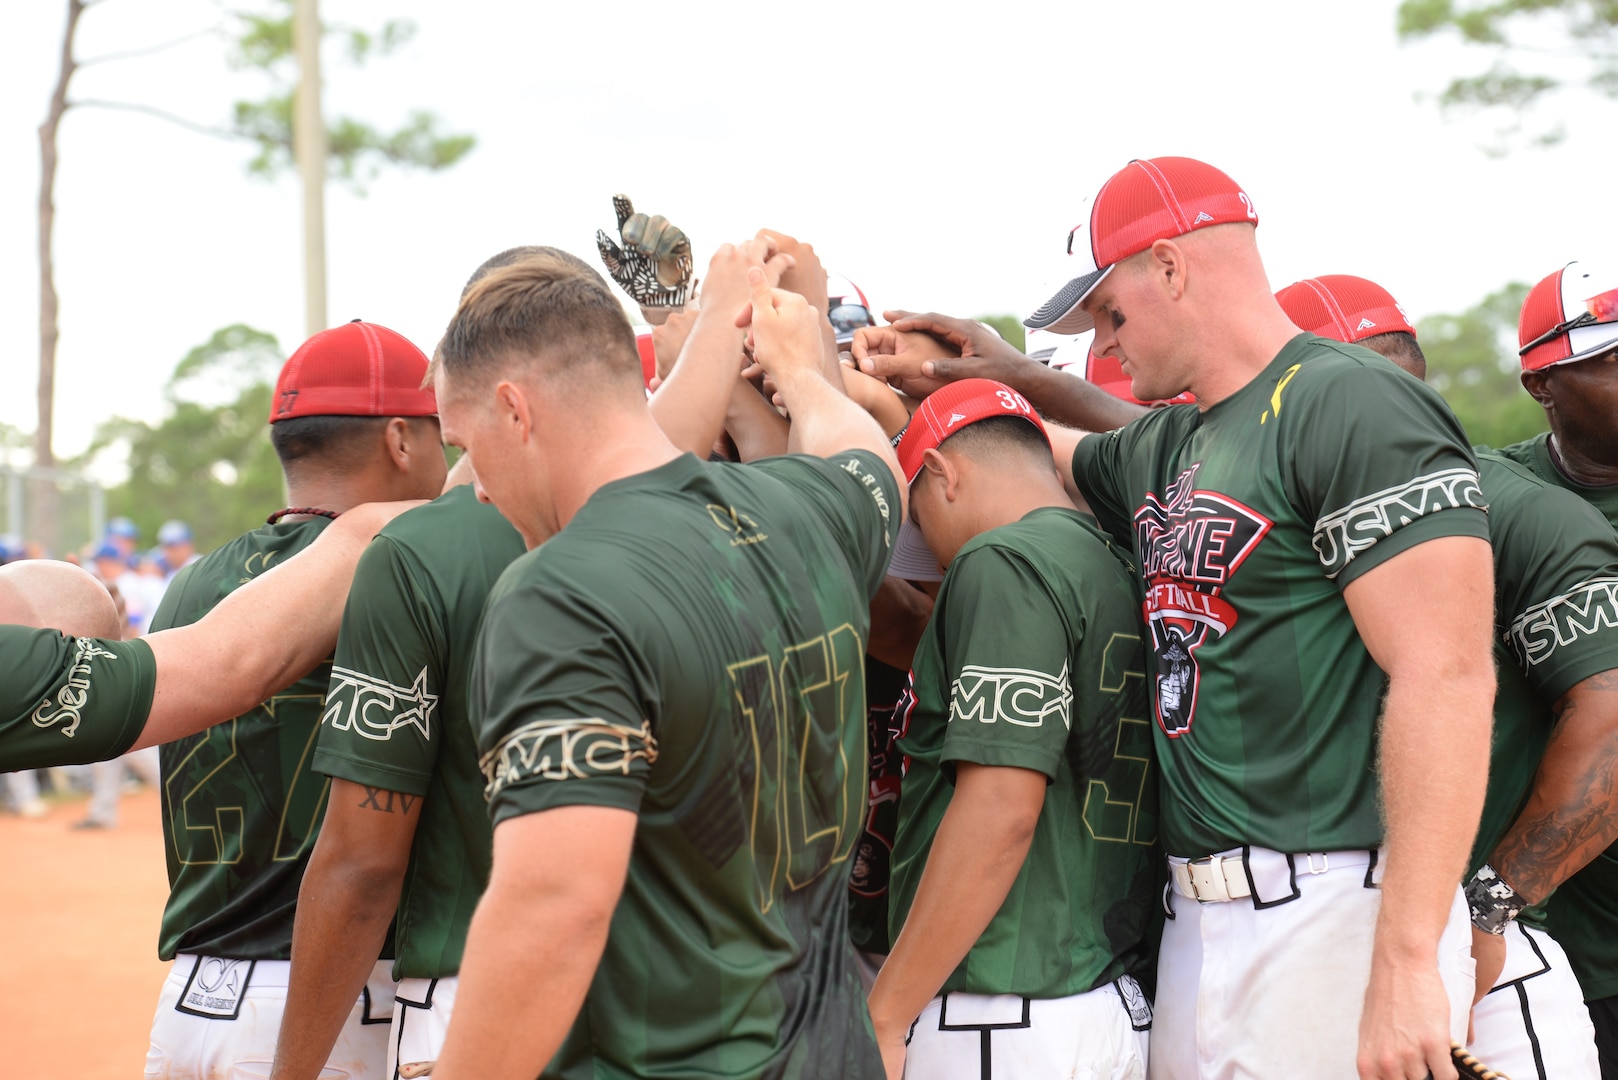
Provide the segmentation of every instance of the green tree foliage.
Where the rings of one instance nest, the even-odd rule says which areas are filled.
[[[299,75],[293,49],[292,0],[273,0],[269,13],[235,13],[241,27],[229,57],[232,67],[262,71],[270,77],[273,88],[263,100],[234,102],[231,131],[258,144],[259,151],[248,165],[249,173],[269,179],[293,168],[293,131],[294,97]],[[454,165],[475,146],[475,136],[441,132],[438,117],[419,109],[398,129],[389,133],[348,116],[327,119],[331,175],[355,184],[375,176],[382,164],[438,170]],[[361,66],[374,57],[385,56],[412,39],[416,26],[407,20],[394,19],[375,31],[343,26],[325,26],[326,36],[342,39],[350,62]]]
[[[1524,133],[1523,112],[1546,95],[1570,87],[1582,87],[1608,97],[1618,98],[1618,0],[1474,0],[1468,4],[1452,0],[1403,0],[1397,14],[1397,30],[1403,42],[1453,31],[1464,42],[1493,52],[1492,64],[1482,73],[1454,78],[1439,97],[1441,108],[1501,109],[1507,120],[1496,133],[1501,141]],[[1566,133],[1558,124],[1529,135],[1533,142],[1546,145],[1559,141]],[[1531,71],[1516,66],[1527,60]]]
[[[1516,350],[1518,317],[1529,285],[1510,283],[1461,314],[1432,316],[1421,320],[1416,329],[1428,362],[1428,382],[1446,398],[1474,444],[1501,447],[1548,430],[1543,410],[1520,386],[1520,364]]]
[[[169,416],[155,424],[117,417],[103,423],[82,462],[119,443],[127,446],[129,478],[107,492],[107,513],[129,516],[149,539],[163,521],[176,518],[191,524],[200,550],[207,551],[262,523],[267,514],[283,505],[284,486],[279,464],[269,440],[267,420],[271,405],[272,381],[284,358],[274,336],[238,323],[215,332],[208,341],[191,350],[177,365],[165,391],[170,403]]]
[[[977,316],[975,320],[990,326],[1009,344],[1021,352],[1026,348],[1026,333],[1023,324],[1016,316],[1007,314]]]
[[[31,435],[12,425],[0,421],[0,463],[6,463],[13,453],[30,449],[33,445],[33,439]]]

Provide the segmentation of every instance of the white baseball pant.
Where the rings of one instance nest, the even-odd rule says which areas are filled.
[[[908,1080],[1042,1080],[1056,1076],[1073,1080],[1145,1080],[1152,1010],[1134,979],[1126,976],[1086,993],[1055,999],[1031,999],[1015,995],[984,995],[953,992],[932,999],[912,1026],[908,1039],[904,1077]]]
[[[1358,1035],[1381,896],[1376,851],[1354,851],[1290,855],[1256,848],[1231,850],[1209,860],[1169,859],[1171,882],[1164,896],[1168,913],[1159,958],[1157,1002],[1151,1044],[1153,1080],[1295,1080],[1301,1071],[1318,1080],[1357,1080]],[[1463,1042],[1475,983],[1467,910],[1458,884],[1436,960],[1449,999],[1451,1038]],[[1194,888],[1202,901],[1187,896]]]
[[[289,961],[256,961],[181,954],[176,957],[161,992],[151,1034],[144,1075],[147,1080],[246,1080],[270,1077],[285,1003],[290,969]],[[383,1080],[395,985],[391,975],[392,961],[379,961],[344,1025],[320,1080]]]
[[[1599,1080],[1600,1070],[1593,1025],[1578,983],[1561,948],[1548,934],[1513,921],[1506,928],[1507,959],[1494,987],[1473,1010],[1473,1039],[1467,1047],[1488,1068],[1518,1080]]]
[[[418,1070],[435,1062],[442,1050],[454,1005],[458,984],[457,975],[433,979],[409,978],[400,980],[394,1000],[386,1074],[389,1080],[407,1080],[423,1074]]]

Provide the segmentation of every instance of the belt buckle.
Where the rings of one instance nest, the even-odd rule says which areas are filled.
[[[1306,853],[1305,856],[1308,873],[1316,876],[1327,873],[1329,869],[1329,854],[1320,852],[1321,864],[1317,870],[1314,863],[1315,853]]]
[[[1202,904],[1225,901],[1229,899],[1227,886],[1224,896],[1214,895],[1205,898],[1201,893],[1198,887],[1195,872],[1189,868],[1198,865],[1206,865],[1212,872],[1216,880],[1223,884],[1224,880],[1222,866],[1225,857],[1221,855],[1211,855],[1201,859],[1188,862],[1188,879],[1195,899]]]

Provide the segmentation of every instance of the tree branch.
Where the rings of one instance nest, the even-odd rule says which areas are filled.
[[[106,54],[99,56],[78,60],[76,65],[83,67],[108,62],[141,57],[154,54],[203,37],[216,36],[221,32],[221,27],[212,27],[148,47]]]
[[[158,118],[195,132],[225,139],[252,138],[231,130],[198,123],[158,108],[140,103],[122,102],[98,99],[76,99],[68,104],[77,107],[91,107],[136,112]]]

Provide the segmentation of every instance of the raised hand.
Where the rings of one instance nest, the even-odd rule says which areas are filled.
[[[883,313],[894,331],[900,333],[925,333],[945,342],[953,348],[958,358],[941,359],[925,368],[923,374],[937,378],[942,383],[966,378],[989,378],[1008,383],[1016,366],[1032,363],[991,329],[978,322],[934,313],[918,313],[896,310]],[[876,374],[862,362],[861,369]]]
[[[859,371],[873,378],[881,379],[913,398],[923,398],[951,380],[935,375],[929,365],[950,360],[958,356],[956,349],[930,334],[918,331],[902,332],[891,326],[867,327],[855,331],[850,353]]]
[[[735,318],[738,327],[750,327],[755,360],[790,400],[789,386],[809,376],[825,381],[819,313],[801,295],[771,286],[762,269],[755,267],[748,270],[747,277],[751,299]]]
[[[701,294],[701,309],[728,323],[738,309],[747,304],[750,296],[748,270],[756,267],[764,272],[767,284],[772,288],[781,286],[783,275],[796,265],[796,257],[778,249],[772,237],[762,234],[754,239],[738,244],[723,244],[715,252],[711,260]]]
[[[756,238],[770,243],[775,250],[793,256],[793,266],[781,276],[779,287],[802,295],[810,305],[823,313],[827,310],[827,274],[812,245],[775,230],[761,229]]]
[[[653,327],[651,334],[654,346],[656,362],[655,378],[660,381],[667,378],[674,366],[698,316],[697,312],[686,309],[674,312],[660,325]]]
[[[620,194],[612,197],[619,233],[624,246],[620,247],[605,231],[597,230],[598,251],[612,278],[642,307],[682,307],[687,300],[692,286],[692,262],[690,241],[683,232],[660,215],[650,216],[635,212],[629,197]]]

